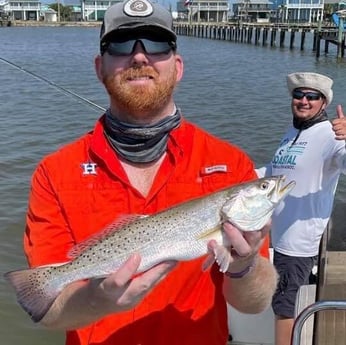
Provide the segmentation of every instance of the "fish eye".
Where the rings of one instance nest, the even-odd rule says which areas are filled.
[[[268,188],[269,184],[268,182],[262,182],[260,185],[260,189],[262,190],[266,190]]]

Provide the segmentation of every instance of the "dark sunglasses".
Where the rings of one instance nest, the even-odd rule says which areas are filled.
[[[107,51],[110,55],[115,56],[130,56],[134,52],[137,42],[140,42],[146,54],[153,55],[168,54],[172,50],[176,50],[176,43],[172,41],[171,42],[165,41],[155,41],[150,39],[144,38],[134,39],[123,41],[113,41],[105,43],[101,52],[102,55]]]
[[[309,101],[315,101],[319,100],[324,96],[320,93],[316,92],[304,92],[300,90],[294,90],[292,93],[292,97],[299,100],[304,98],[304,97]]]

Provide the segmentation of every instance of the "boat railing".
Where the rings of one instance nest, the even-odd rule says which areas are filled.
[[[301,335],[304,324],[309,317],[315,313],[325,310],[346,310],[346,301],[334,300],[322,300],[314,303],[305,308],[297,317],[295,320],[292,335],[291,341],[291,345],[300,345]]]

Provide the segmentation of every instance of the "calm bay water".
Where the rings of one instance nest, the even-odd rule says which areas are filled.
[[[24,68],[20,70],[0,60],[0,103],[1,107],[0,156],[0,322],[1,345],[54,345],[63,344],[63,335],[58,332],[48,332],[34,325],[23,311],[17,306],[12,292],[2,278],[3,273],[26,265],[22,250],[22,237],[30,178],[35,166],[43,156],[91,129],[101,112],[62,92],[24,71],[30,71],[103,107],[107,107],[108,97],[94,74],[93,59],[98,50],[98,28],[30,28],[13,27],[0,29],[0,57]],[[302,53],[299,49],[274,48],[188,37],[179,37],[179,49],[185,60],[185,75],[176,92],[176,101],[186,117],[215,134],[235,143],[247,151],[259,167],[269,161],[290,119],[290,101],[285,84],[285,75],[295,71],[313,71],[329,75],[334,79],[334,99],[329,109],[329,117],[335,116],[335,106],[342,102],[346,109],[346,60],[336,62],[336,50],[330,49],[329,55],[316,59],[311,49],[312,37],[306,37],[310,43]],[[346,179],[343,175],[340,181],[336,197],[333,224],[334,232],[331,241],[331,248],[338,250],[346,250],[346,231],[344,227],[346,216],[343,210],[346,199]]]

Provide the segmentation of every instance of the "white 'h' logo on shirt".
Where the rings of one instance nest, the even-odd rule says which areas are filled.
[[[96,169],[97,164],[96,163],[92,163],[88,162],[90,163],[82,163],[83,173],[83,175],[95,175],[97,174]]]

